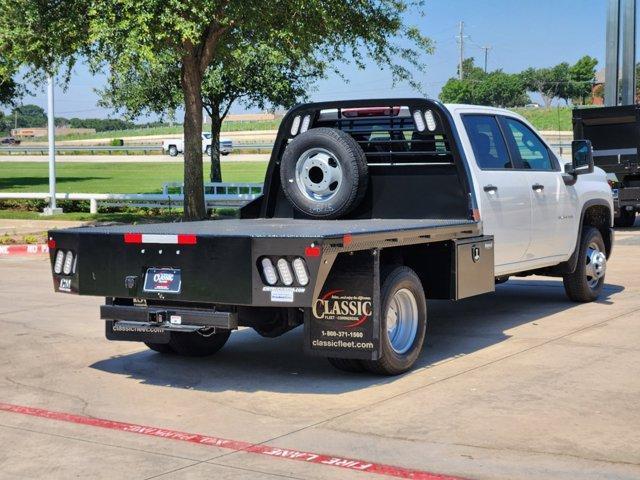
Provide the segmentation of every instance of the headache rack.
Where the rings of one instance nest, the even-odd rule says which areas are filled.
[[[364,150],[369,167],[383,166],[424,165],[454,165],[449,140],[443,130],[443,121],[438,112],[429,109],[431,118],[429,123],[424,119],[425,112],[420,110],[412,112],[408,106],[394,104],[375,107],[326,109],[319,112],[313,126],[335,128],[350,134]],[[421,115],[420,124],[416,125],[415,115]]]

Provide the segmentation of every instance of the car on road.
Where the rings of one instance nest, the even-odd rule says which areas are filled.
[[[292,109],[282,120],[268,167],[262,196],[242,208],[239,219],[143,225],[91,227],[49,231],[51,265],[55,289],[60,292],[107,297],[100,311],[108,339],[144,342],[155,352],[195,356],[215,354],[239,326],[251,327],[264,337],[278,336],[303,325],[305,353],[325,357],[338,369],[393,375],[412,369],[425,343],[428,302],[435,299],[457,300],[490,292],[511,276],[543,275],[562,278],[568,299],[578,302],[594,302],[602,292],[609,257],[613,247],[613,197],[604,172],[594,166],[590,141],[578,139],[572,143],[572,162],[563,165],[547,143],[523,117],[504,109],[466,105],[445,105],[433,100],[416,98],[341,101],[303,104]]]
[[[178,139],[168,139],[163,141],[163,151],[174,157],[184,152],[184,141],[183,137]],[[202,152],[209,156],[212,154],[211,145],[212,144],[211,140],[212,136],[210,132],[202,132]],[[233,144],[232,140],[221,138],[219,144],[220,154],[224,156],[229,155],[233,150]]]
[[[3,145],[7,146],[16,145],[20,145],[21,141],[13,137],[8,137],[1,140],[0,139],[0,144]]]

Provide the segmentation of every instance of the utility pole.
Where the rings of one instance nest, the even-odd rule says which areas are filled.
[[[50,195],[49,207],[45,208],[42,215],[49,216],[62,213],[62,208],[57,208],[56,201],[56,180],[55,157],[55,128],[54,105],[54,78],[50,73],[47,78],[48,88],[48,141],[49,163],[49,197]]]
[[[464,22],[460,20],[459,25],[459,55],[460,53],[459,62],[459,80],[463,80],[464,75],[463,74],[464,49]]]
[[[488,69],[488,52],[493,48],[490,46],[482,46],[484,47],[480,47],[484,50],[484,72],[487,73]]]

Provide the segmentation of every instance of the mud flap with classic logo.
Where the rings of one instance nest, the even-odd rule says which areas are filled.
[[[339,254],[318,297],[314,301],[312,307],[305,309],[305,351],[310,354],[328,357],[378,360],[380,353],[380,302],[379,255],[377,250],[368,250],[359,252]]]

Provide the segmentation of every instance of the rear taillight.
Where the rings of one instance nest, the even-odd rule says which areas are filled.
[[[280,258],[277,262],[277,267],[279,275],[281,280],[284,285],[288,286],[292,285],[293,281],[293,276],[288,262],[284,258]]]
[[[72,251],[67,251],[64,262],[63,267],[63,274],[68,275],[72,273],[73,269],[74,260],[74,256]]]
[[[278,285],[291,286],[295,284],[301,286],[305,286],[309,284],[310,279],[306,262],[302,257],[296,257],[291,262],[284,257],[276,258],[264,257],[257,263],[264,283],[271,286]]]
[[[76,268],[77,258],[72,250],[67,250],[59,249],[56,253],[54,261],[53,270],[55,274],[71,275],[71,274],[75,273]]]
[[[58,250],[56,253],[54,265],[54,273],[59,274],[61,274],[65,257],[65,252],[62,250]]]
[[[304,260],[301,258],[295,258],[292,263],[297,282],[302,286],[306,286],[309,282],[309,278]]]
[[[269,285],[274,285],[277,283],[278,279],[275,269],[272,262],[269,258],[263,258],[261,262],[262,267],[262,271],[264,279]]]

